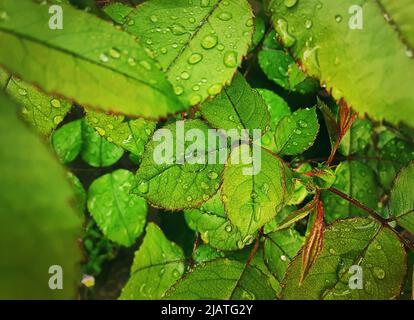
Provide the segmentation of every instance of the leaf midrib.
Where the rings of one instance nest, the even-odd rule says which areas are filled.
[[[7,29],[0,26],[0,32],[3,32],[15,36],[19,41],[23,42],[23,40],[35,43],[45,47],[52,50],[66,54],[72,57],[76,60],[84,61],[92,64],[103,69],[108,70],[125,77],[126,79],[135,81],[139,83],[143,84],[157,91],[163,95],[166,96],[165,92],[145,81],[141,79],[126,73],[110,66],[102,64],[92,59],[87,58],[81,55],[77,55],[77,54],[66,49],[41,41],[38,39],[29,35],[13,31],[14,30]]]

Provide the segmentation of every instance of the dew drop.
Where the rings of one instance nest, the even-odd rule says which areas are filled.
[[[298,121],[300,127],[304,128],[308,127],[308,125],[305,121],[301,120],[299,120],[299,123]]]
[[[289,8],[291,8],[295,6],[297,4],[298,0],[284,0],[284,5]]]
[[[53,120],[54,123],[57,124],[58,124],[63,121],[63,117],[58,115],[59,116],[55,116]]]
[[[113,48],[111,50],[110,48],[109,54],[112,58],[117,59],[121,57],[121,54],[117,49]]]
[[[190,100],[190,104],[192,105],[196,105],[200,103],[202,99],[202,97],[200,95],[196,94],[192,95],[191,94]]]
[[[139,184],[138,189],[139,193],[144,194],[148,193],[149,191],[149,186],[148,182],[144,181]]]
[[[185,27],[180,24],[174,24],[172,27],[172,33],[175,35],[182,35],[186,33],[187,32],[185,28]]]
[[[210,96],[214,96],[220,93],[222,89],[222,85],[220,83],[216,83],[209,87],[207,91]]]
[[[51,102],[50,101],[52,107],[56,108],[60,108],[61,106],[61,102],[57,99],[52,99]]]
[[[255,300],[255,295],[252,293],[248,291],[244,290],[243,289],[242,298],[244,300]]]
[[[99,56],[99,58],[100,60],[105,63],[109,61],[109,59],[107,55],[103,53]]]
[[[99,135],[103,136],[107,133],[106,132],[103,128],[97,127],[95,127],[95,129],[98,133]]]
[[[212,171],[211,170],[208,174],[208,178],[212,180],[214,180],[218,178],[218,174],[216,172]]]
[[[190,77],[189,73],[187,71],[183,71],[181,74],[181,78],[184,80],[188,80]]]
[[[338,14],[338,15],[335,16],[335,20],[338,24],[339,23],[342,21],[342,16]]]
[[[246,21],[245,25],[248,27],[253,27],[254,23],[254,20],[251,18],[250,18]]]
[[[206,49],[210,49],[215,47],[217,44],[218,40],[217,36],[213,35],[208,35],[204,37],[201,43],[202,47]]]
[[[224,21],[228,21],[232,19],[232,14],[228,12],[223,12],[219,14],[218,17],[220,20]]]
[[[280,258],[282,261],[287,261],[287,259],[286,255],[281,255]]]
[[[141,66],[145,69],[149,71],[151,70],[151,66],[149,62],[144,60],[143,60],[139,62],[140,66]]]
[[[193,53],[188,59],[188,63],[193,65],[198,63],[202,60],[203,56],[201,54],[197,53]]]
[[[157,16],[153,15],[150,17],[150,21],[154,23],[158,22],[158,20]]]
[[[226,67],[233,68],[237,66],[237,53],[234,51],[226,51],[224,54],[224,63]]]
[[[183,87],[179,86],[176,86],[174,89],[174,91],[177,96],[182,95],[184,91]]]
[[[413,58],[414,54],[412,49],[411,51],[411,49],[407,47],[405,53],[408,58]]]
[[[179,278],[181,275],[182,274],[178,271],[180,270],[174,269],[173,272],[173,277],[175,278]]]
[[[230,233],[232,231],[232,227],[229,223],[225,228],[225,231]]]
[[[306,19],[305,24],[306,29],[308,29],[312,28],[313,22],[312,24],[312,20],[307,20]]]
[[[278,19],[276,25],[276,29],[280,35],[285,46],[289,48],[293,46],[295,44],[296,40],[296,38],[289,33],[288,28],[288,24],[286,20],[281,18],[282,19]]]
[[[373,271],[375,276],[379,279],[381,280],[385,278],[385,274],[386,275],[384,270],[383,269],[378,267],[374,267]]]
[[[129,62],[127,63],[131,66],[136,66],[136,62],[134,58],[130,57],[127,62]]]
[[[22,88],[18,89],[18,91],[19,95],[24,96],[28,95],[27,94],[27,90],[26,90]]]
[[[200,6],[203,7],[208,7],[210,3],[210,0],[201,0]]]
[[[249,245],[252,244],[252,243],[254,239],[252,235],[249,235],[245,237],[243,241],[243,242],[245,245]]]

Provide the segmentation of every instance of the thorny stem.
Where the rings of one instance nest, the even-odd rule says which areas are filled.
[[[190,264],[193,265],[194,265],[194,259],[193,261],[194,254],[198,247],[199,243],[200,237],[198,232],[196,232],[196,238],[194,243],[192,252],[191,257]]]
[[[256,240],[256,242],[247,260],[244,268],[242,274],[244,274],[247,269],[250,265],[253,259],[256,254],[260,244],[260,240],[263,234],[263,226],[260,230]]]
[[[339,103],[339,128],[338,137],[336,142],[331,151],[331,153],[326,163],[327,167],[331,164],[335,157],[337,151],[340,145],[342,140],[350,128],[352,124],[355,120],[357,116],[357,113],[353,113],[343,100],[342,99]]]
[[[382,217],[374,210],[368,207],[356,199],[355,199],[335,188],[332,187],[327,190],[337,195],[351,203],[356,206],[365,211],[373,218],[380,223],[384,227],[392,231],[404,244],[407,248],[414,252],[414,245],[400,234],[400,233],[388,224],[389,220],[386,219]]]

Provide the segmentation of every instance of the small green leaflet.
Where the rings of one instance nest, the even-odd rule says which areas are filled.
[[[78,156],[82,149],[82,120],[78,120],[70,122],[64,125],[55,132],[52,137],[52,143],[55,151],[58,157],[63,164],[68,164],[75,160],[77,156]]]
[[[73,173],[69,172],[68,173],[68,178],[71,183],[75,197],[76,202],[76,206],[80,214],[83,214],[86,206],[86,201],[87,195],[85,190],[80,180]]]
[[[311,147],[314,143],[319,130],[319,125],[315,107],[310,109],[306,108],[307,109],[299,109],[292,114],[281,119],[275,129],[275,136],[274,134],[276,152],[281,155],[297,155],[302,153]]]
[[[265,102],[260,94],[256,90],[252,89],[241,74],[237,73],[231,85],[223,90],[222,93],[213,99],[202,104],[200,110],[202,115],[212,127],[225,130],[236,129],[239,131],[245,129],[250,130],[250,135],[254,129],[262,130],[262,136],[267,129],[270,117]]]
[[[49,7],[45,4],[38,4],[31,0],[1,0],[0,11],[5,13],[5,19],[0,19],[0,46],[9,49],[0,51],[0,64],[13,74],[20,76],[23,80],[34,83],[48,93],[58,93],[77,102],[81,105],[130,115],[150,117],[160,117],[183,110],[183,107],[176,97],[171,86],[166,80],[154,61],[147,56],[144,49],[129,35],[115,28],[105,21],[65,4],[61,4],[64,15],[64,29],[53,30],[49,28],[48,22],[50,18]]]
[[[228,216],[233,225],[238,228],[245,238],[244,240],[246,244],[250,244],[253,239],[252,234],[275,217],[278,212],[284,207],[290,198],[293,191],[293,180],[292,173],[285,163],[281,159],[264,149],[260,149],[260,160],[253,156],[253,166],[259,166],[261,167],[259,172],[255,175],[245,175],[243,169],[252,166],[240,163],[238,164],[233,162],[234,159],[241,159],[251,154],[251,147],[246,145],[242,145],[233,149],[226,166],[223,178],[222,199]]]
[[[412,187],[414,179],[414,163],[410,161],[410,164],[406,167],[401,170],[395,179],[393,187],[391,191],[390,199],[388,204],[388,208],[389,216],[395,219],[397,223],[411,233],[414,234],[414,191]]]
[[[194,252],[192,256],[192,260],[193,260],[195,264],[199,264],[210,261],[215,260],[215,259],[224,257],[224,253],[206,244],[200,244]]]
[[[372,141],[373,127],[371,122],[367,118],[363,119],[356,119],[353,123],[351,127],[345,135],[342,140],[340,145],[339,150],[343,155],[347,156],[359,153],[363,153],[368,145]]]
[[[289,264],[297,254],[303,244],[304,239],[297,231],[292,228],[281,230],[266,235],[264,246],[264,259],[268,268],[280,282],[284,277]]]
[[[255,267],[251,266],[244,270],[245,265],[237,261],[231,260],[224,258],[205,263],[198,266],[191,272],[187,274],[172,287],[168,292],[166,298],[173,300],[211,299],[230,300],[254,300],[275,299],[275,293],[265,275]]]
[[[123,155],[124,153],[123,149],[109,142],[100,136],[93,128],[83,120],[76,120],[64,125],[55,132],[52,137],[52,144],[60,160],[65,164],[72,163],[80,153],[82,159],[91,166],[96,167],[105,167],[110,166],[117,162]]]
[[[92,167],[106,167],[110,166],[114,164],[122,157],[124,153],[123,149],[109,142],[103,138],[89,125],[84,121],[82,123],[82,135],[83,143],[81,153],[81,158]]]
[[[24,119],[34,127],[36,131],[45,136],[49,136],[53,131],[62,121],[71,108],[71,103],[59,98],[46,95],[42,93],[35,87],[13,76],[9,76],[7,83],[4,88],[6,93],[22,106],[21,109],[21,113]],[[0,73],[4,72],[0,69]]]
[[[92,183],[88,191],[88,199],[87,203],[89,211],[105,236],[109,239],[121,245],[128,246],[133,245],[142,232],[146,223],[147,205],[144,199],[130,193],[135,182],[134,175],[129,170],[119,169],[111,173],[101,176]]]
[[[285,52],[281,45],[277,41],[275,31],[271,31],[266,37],[264,41],[263,46],[258,55],[258,60],[261,68],[268,78],[283,88],[289,91],[295,91],[304,94],[315,92],[319,85],[315,79],[308,78],[306,74],[302,72],[296,64],[294,60],[289,54]]]
[[[380,160],[378,164],[378,171],[381,182],[385,189],[390,190],[392,183],[400,169],[414,159],[414,143],[405,139],[401,139],[397,137],[387,142],[380,150]]]
[[[316,0],[296,1],[294,6],[285,6],[285,0],[267,0],[268,10],[272,15],[273,24],[284,44],[309,75],[318,78],[337,101],[344,99],[347,104],[362,114],[366,112],[377,120],[384,118],[396,125],[401,121],[414,126],[412,114],[414,110],[414,100],[410,83],[414,83],[414,71],[413,48],[414,38],[412,17],[414,13],[414,2],[407,0],[397,2],[386,0],[370,1],[358,0],[353,3],[346,1]]]
[[[82,255],[78,240],[82,230],[82,218],[75,208],[68,204],[76,199],[67,177],[66,173],[45,143],[24,123],[19,119],[18,112],[19,107],[7,99],[3,92],[0,92],[0,174],[1,178],[0,195],[1,208],[0,213],[0,270],[0,299],[73,299],[77,298],[76,285],[80,280],[80,266]],[[51,290],[48,285],[51,275],[48,273],[50,266],[59,265],[63,270],[63,290]],[[52,274],[57,274],[55,268]]]
[[[123,17],[122,25],[125,30],[138,38],[147,51],[159,62],[169,81],[173,84],[175,93],[185,105],[197,105],[209,97],[217,95],[225,85],[229,85],[237,68],[240,64],[250,45],[254,27],[253,13],[247,0],[199,0],[195,1],[181,0],[151,0],[144,3]],[[115,19],[119,22],[119,15],[123,13],[117,9]],[[107,14],[111,15],[116,12],[112,9],[106,9]]]
[[[382,190],[379,186],[375,173],[368,165],[358,161],[344,161],[338,165],[335,172],[336,176],[336,179],[333,187],[358,200],[370,208],[375,210],[381,195]],[[325,220],[328,222],[338,219],[356,216],[365,216],[366,212],[355,206],[351,203],[328,191],[322,191],[322,197],[325,208]]]
[[[140,248],[135,254],[134,262],[131,268],[131,275],[121,294],[120,299],[125,300],[138,300],[161,299],[169,288],[181,277],[184,272],[185,267],[184,262],[185,257],[183,251],[174,243],[168,240],[158,226],[153,223],[149,223],[146,229],[146,234],[143,242]]]
[[[221,200],[220,193],[217,193],[215,196],[198,209],[195,209],[185,212],[185,218],[190,228],[199,232],[203,241],[213,247],[224,251],[231,250],[237,250],[242,249],[245,245],[244,238],[237,228],[231,224],[225,213],[224,206]]]
[[[261,141],[263,146],[271,151],[276,152],[275,143],[275,130],[279,122],[283,117],[291,114],[290,108],[286,101],[282,98],[272,91],[265,89],[256,89],[260,94],[264,100],[267,106],[269,113],[270,117],[269,122],[269,130],[263,136]]]
[[[301,254],[296,257],[290,265],[282,285],[283,289],[281,294],[283,299],[315,299],[340,300],[353,299],[357,300],[376,299],[392,299],[398,297],[406,274],[406,254],[403,247],[396,235],[390,230],[370,219],[360,218],[355,218],[336,222],[328,227],[325,232],[323,250],[301,286],[299,285],[301,262]],[[362,268],[363,275],[359,283],[355,277],[358,267]],[[362,289],[355,288],[351,290],[350,286],[362,284]]]
[[[175,210],[199,207],[216,193],[221,184],[221,177],[224,166],[222,161],[227,160],[227,143],[221,144],[219,139],[207,139],[209,126],[199,120],[191,120],[189,121],[179,121],[156,131],[151,141],[147,144],[141,165],[136,174],[137,182],[137,188],[133,191],[143,197],[152,205],[169,210]],[[198,134],[195,136],[191,136],[193,132]],[[209,141],[213,141],[210,146]]]
[[[93,127],[98,133],[108,141],[117,145],[137,156],[140,157],[144,151],[145,145],[154,131],[156,123],[155,122],[142,119],[126,120],[125,116],[119,115],[106,114],[101,112],[87,111],[85,119],[88,121],[89,125]]]

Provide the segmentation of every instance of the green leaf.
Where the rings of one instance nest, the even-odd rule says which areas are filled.
[[[200,120],[192,120],[188,121],[179,121],[156,131],[151,141],[147,144],[140,168],[137,172],[137,187],[134,191],[146,199],[150,204],[170,210],[175,210],[199,207],[216,193],[221,183],[221,176],[224,166],[220,160],[228,158],[221,159],[221,151],[227,152],[227,146],[218,145],[216,139],[209,146],[208,131],[209,127]],[[186,139],[185,137],[196,132],[204,136],[193,137]],[[212,163],[214,158],[215,164]]]
[[[222,250],[236,250],[241,249],[245,246],[243,234],[234,226],[231,223],[226,216],[224,206],[220,197],[220,192],[198,209],[195,209],[185,212],[185,218],[190,228],[199,232],[203,241],[213,247]]]
[[[344,161],[338,165],[335,172],[336,176],[336,180],[333,187],[359,201],[370,208],[375,210],[381,195],[381,189],[378,185],[375,173],[368,165],[358,161]],[[322,191],[322,197],[325,208],[325,220],[328,222],[338,219],[356,216],[365,216],[366,212],[338,196],[328,191]]]
[[[372,140],[373,129],[371,121],[370,122],[367,118],[363,119],[355,119],[351,127],[345,135],[342,140],[340,145],[339,150],[343,155],[347,156],[352,155],[358,153],[363,153],[368,145]]]
[[[313,79],[307,77],[307,75],[301,71],[295,63],[294,59],[287,53],[283,49],[279,44],[275,38],[276,34],[273,30],[267,35],[263,44],[263,47],[258,56],[259,63],[261,68],[267,77],[283,88],[289,91],[294,91],[303,94],[314,92],[319,87],[318,82]]]
[[[399,296],[401,288],[406,272],[406,255],[403,246],[393,232],[370,219],[355,218],[337,222],[328,227],[325,232],[323,250],[301,286],[299,284],[302,254],[298,255],[290,265],[283,283],[282,299],[335,299],[339,300],[352,299],[392,299]],[[351,281],[354,285],[354,280],[349,278],[356,273],[349,268],[355,265],[361,267],[363,272],[362,281],[363,289],[352,289],[348,286]]]
[[[67,5],[61,4],[64,15],[63,30],[50,30],[48,23],[50,19],[49,6],[37,4],[31,0],[3,0],[0,5],[0,11],[4,13],[5,19],[0,19],[0,46],[10,49],[0,51],[0,64],[29,83],[34,83],[48,93],[58,93],[66,97],[77,101],[80,105],[127,114],[158,118],[184,109],[174,94],[170,84],[165,80],[163,75],[151,58],[146,55],[145,51],[130,35],[118,30],[105,21]]]
[[[252,52],[259,45],[263,38],[265,34],[266,30],[266,26],[265,15],[261,13],[255,16],[255,26],[253,35],[252,39],[252,43],[249,49],[249,52]]]
[[[85,117],[89,124],[91,126],[103,137],[108,141],[126,150],[139,157],[143,154],[145,145],[154,131],[156,123],[152,121],[148,121],[143,119],[127,120],[123,115],[114,115],[91,111],[88,111]]]
[[[306,108],[307,109],[299,109],[292,114],[281,119],[275,129],[275,148],[280,155],[297,155],[302,153],[311,147],[314,143],[319,130],[319,125],[315,107],[310,109]]]
[[[366,112],[376,119],[384,118],[394,124],[403,121],[412,126],[414,125],[412,114],[414,110],[414,100],[411,87],[403,84],[414,83],[413,45],[414,41],[412,17],[414,13],[414,3],[410,1],[401,1],[397,4],[391,1],[367,1],[359,0],[354,2],[322,0],[299,1],[294,7],[286,7],[283,0],[268,1],[274,24],[284,45],[289,48],[295,59],[299,61],[308,74],[319,79],[338,101],[342,98],[359,113]],[[358,5],[362,10],[362,30],[353,28],[358,17],[355,11],[348,12],[352,5]],[[382,90],[377,90],[379,85]]]
[[[147,205],[145,200],[135,195],[131,194],[131,190],[135,182],[134,175],[129,170],[119,169],[108,174],[101,176],[92,183],[88,191],[88,209],[105,236],[109,239],[121,245],[128,246],[133,245],[142,232],[146,223]]]
[[[0,299],[75,299],[77,295],[76,290],[76,285],[80,279],[80,270],[81,252],[77,238],[80,236],[82,221],[79,213],[68,204],[75,199],[70,183],[66,179],[66,173],[58,164],[52,153],[42,140],[38,137],[23,123],[19,119],[17,113],[18,106],[10,102],[0,91],[0,172],[1,179],[0,194],[0,202],[1,206],[0,215],[0,270]],[[63,268],[63,290],[51,290],[48,285],[50,277],[49,268],[57,264]]]
[[[251,258],[250,266],[254,267],[264,274],[273,290],[278,294],[279,294],[281,290],[280,283],[275,276],[271,273],[266,264],[264,258],[264,252],[263,247],[259,246],[256,253],[251,260],[252,247],[247,247],[242,250],[229,252],[225,256],[231,260],[236,260],[242,263],[246,263]]]
[[[85,122],[82,122],[82,135],[83,143],[81,152],[81,156],[83,160],[91,166],[96,167],[107,167],[112,165],[116,163],[124,154],[124,150],[116,145],[109,142],[103,138],[89,125]]]
[[[231,85],[223,90],[222,93],[210,101],[205,102],[200,109],[202,115],[209,123],[212,127],[226,130],[235,129],[239,130],[248,129],[250,134],[253,129],[262,130],[262,134],[266,131],[269,121],[269,114],[265,102],[260,94],[256,90],[252,89],[241,74],[237,73]]]
[[[214,248],[210,246],[205,244],[200,244],[194,252],[192,256],[192,260],[193,259],[195,264],[199,264],[214,260],[218,258],[220,258],[224,257],[224,253],[219,251]]]
[[[244,271],[244,264],[237,261],[226,259],[217,259],[200,265],[177,282],[167,293],[167,299],[175,300],[186,299],[184,300],[201,299],[205,300],[209,299],[232,300],[252,300],[275,299],[275,294],[264,274],[256,268],[251,266]]]
[[[303,245],[304,239],[297,231],[290,227],[289,229],[281,230],[266,235],[264,246],[264,260],[269,269],[280,282],[284,277],[289,264],[297,254],[299,250]]]
[[[133,8],[120,2],[114,2],[116,3],[111,3],[104,8],[105,13],[116,23],[118,24],[122,24],[125,22],[125,18],[134,10]]]
[[[337,118],[333,113],[331,109],[321,100],[318,97],[317,102],[317,106],[321,112],[324,118],[329,137],[331,146],[332,149],[335,146],[339,138],[341,131]]]
[[[251,148],[245,144],[233,149],[225,169],[222,193],[222,197],[226,211],[230,220],[246,238],[244,240],[247,244],[253,240],[252,234],[261,227],[274,218],[287,202],[293,191],[293,180],[291,171],[281,159],[264,149],[260,149],[260,159],[253,158],[253,166],[257,167],[260,166],[260,171],[255,175],[244,175],[244,169],[251,167],[251,164],[247,165],[242,163],[236,164],[235,161],[244,157],[250,154]]]
[[[399,225],[407,230],[413,234],[414,234],[414,191],[412,187],[414,179],[414,164],[412,161],[408,166],[402,169],[399,173],[394,182],[393,189],[392,187],[390,198],[388,205],[388,210],[390,217],[396,220]]]
[[[131,268],[131,275],[121,294],[120,299],[125,300],[140,300],[159,299],[163,298],[166,291],[181,277],[184,272],[184,254],[181,248],[167,239],[159,227],[153,223],[149,223],[146,229],[146,234],[143,242],[140,248],[135,254],[134,262]]]
[[[82,147],[83,140],[82,135],[82,120],[78,120],[70,122],[64,125],[56,131],[54,133],[52,137],[52,143],[55,151],[58,157],[63,164],[68,164],[75,160],[81,151]]]
[[[76,206],[78,210],[80,213],[84,213],[84,212],[86,205],[86,199],[87,197],[86,192],[80,180],[75,175],[70,172],[68,172],[68,178],[71,183],[75,197],[76,202]]]
[[[381,182],[385,189],[391,189],[392,183],[400,169],[414,159],[414,144],[410,141],[405,140],[398,138],[394,138],[386,143],[380,150],[380,160],[378,164],[378,168],[379,176]]]
[[[197,105],[209,97],[217,95],[222,90],[223,86],[229,84],[237,68],[240,64],[249,47],[254,27],[253,14],[247,0],[203,0],[190,2],[186,0],[153,0],[143,3],[124,18],[123,27],[126,31],[137,37],[146,49],[160,64],[168,79],[173,85],[176,93],[185,105]]]
[[[279,122],[283,117],[291,114],[290,108],[286,101],[275,93],[269,90],[265,89],[256,89],[260,94],[264,100],[267,106],[269,113],[270,117],[269,122],[269,130],[263,136],[261,141],[264,146],[265,147],[270,150],[276,152],[274,137],[276,127]]]
[[[5,87],[5,92],[23,107],[21,107],[21,113],[24,119],[42,135],[49,136],[63,120],[64,118],[71,108],[71,103],[61,99],[43,94],[35,87],[21,80],[16,77],[10,76]],[[1,68],[0,73],[2,73]]]

